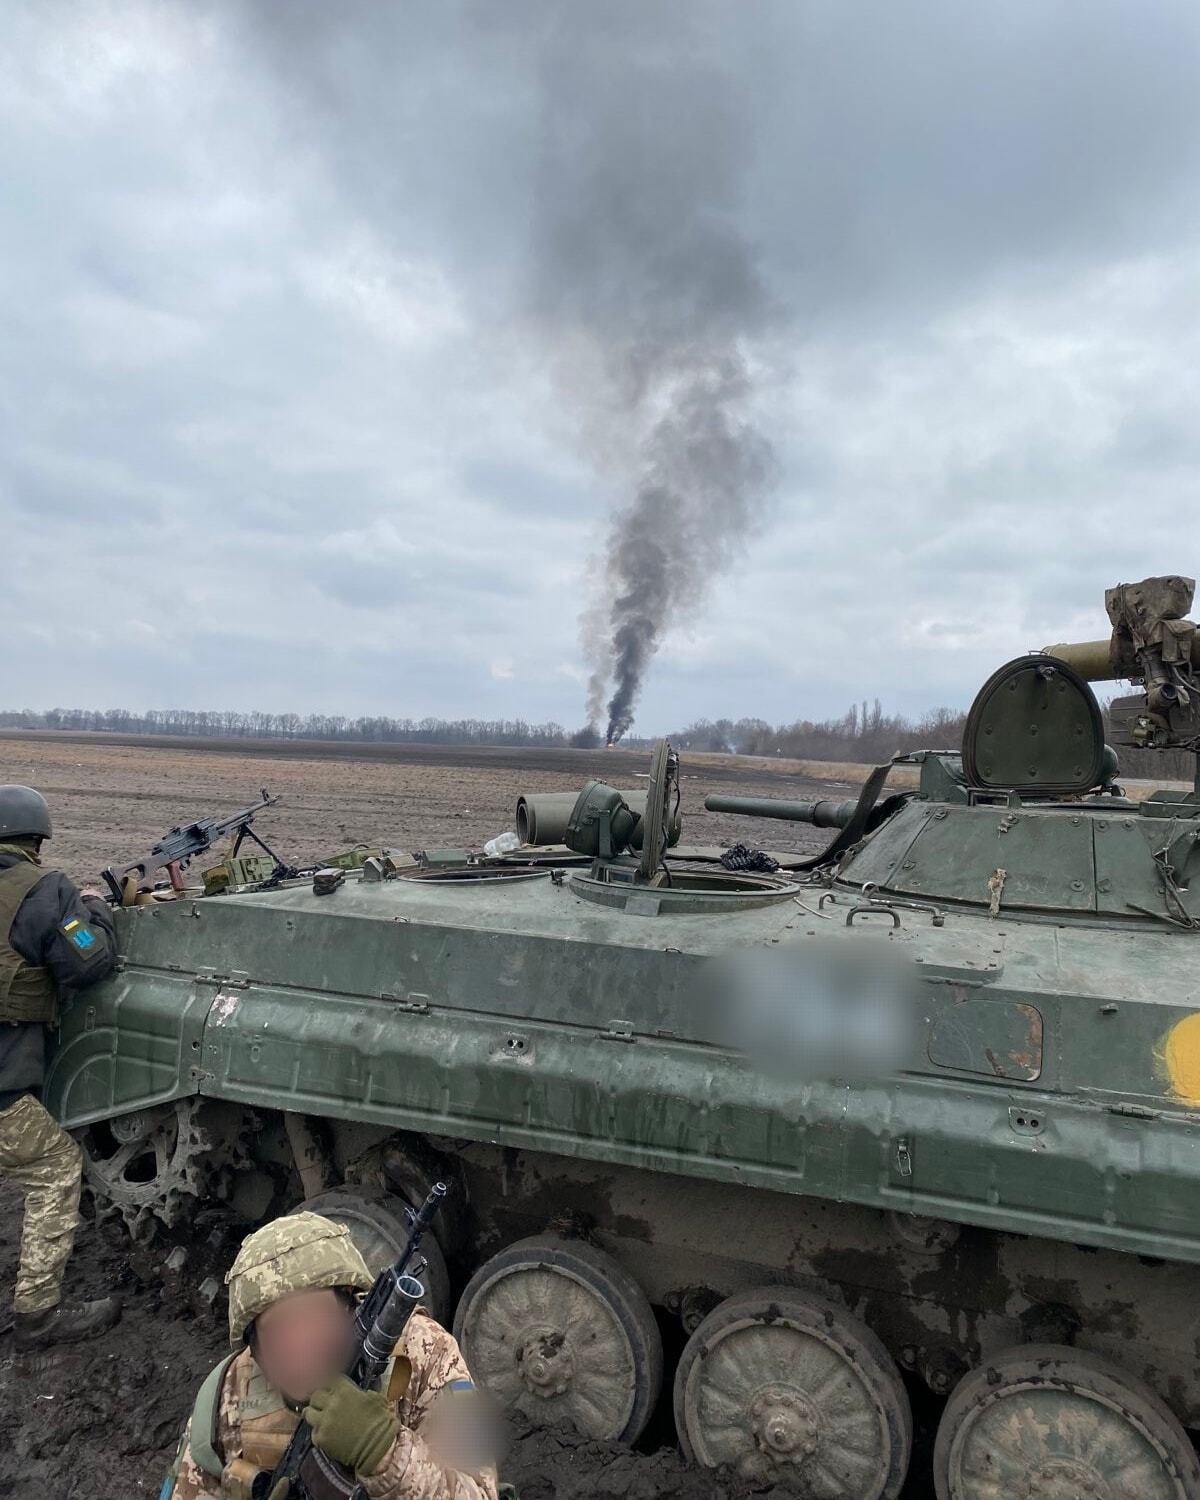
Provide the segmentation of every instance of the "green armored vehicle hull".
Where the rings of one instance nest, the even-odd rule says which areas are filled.
[[[644,809],[593,783],[581,794],[561,847],[412,867],[371,859],[360,872],[121,910],[122,970],[68,1008],[48,1087],[48,1103],[82,1137],[92,1188],[139,1233],[215,1194],[251,1219],[304,1199],[344,1218],[376,1261],[403,1235],[405,1209],[434,1171],[459,1187],[429,1268],[429,1299],[460,1335],[478,1378],[525,1414],[632,1441],[646,1425],[663,1382],[662,1328],[675,1328],[674,1420],[688,1455],[815,1496],[897,1496],[908,1468],[912,1421],[901,1371],[948,1396],[934,1470],[939,1496],[1200,1495],[1200,1470],[1184,1428],[1200,1428],[1196,1314],[1200,1277],[1200,883],[1189,889],[1200,802],[1182,791],[1135,802],[1119,792],[1092,695],[1062,649],[1018,660],[996,675],[977,699],[963,754],[919,753],[920,789],[882,799],[883,767],[856,803],[785,810],[840,830],[826,855],[755,875],[671,847],[678,787],[673,756],[660,749]],[[1163,632],[1138,657],[1148,689],[1142,735],[1184,734],[1183,705],[1150,703]]]

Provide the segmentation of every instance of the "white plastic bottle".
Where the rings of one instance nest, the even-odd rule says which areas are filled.
[[[507,831],[488,841],[483,847],[484,854],[489,857],[494,857],[511,852],[520,847],[520,840],[515,832]]]

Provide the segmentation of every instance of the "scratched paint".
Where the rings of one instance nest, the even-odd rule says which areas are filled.
[[[220,993],[215,998],[210,1014],[213,1025],[220,1026],[225,1025],[235,1013],[239,1005],[239,998],[236,994]]]

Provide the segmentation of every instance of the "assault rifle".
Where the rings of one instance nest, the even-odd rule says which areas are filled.
[[[210,818],[176,826],[155,843],[149,852],[119,870],[109,867],[102,871],[102,877],[115,903],[129,902],[125,891],[132,877],[136,882],[134,894],[151,890],[154,875],[160,870],[166,871],[173,890],[178,893],[184,890],[182,872],[196,855],[204,853],[225,834],[237,831],[232,853],[236,856],[244,838],[248,837],[257,844],[281,867],[282,862],[251,827],[254,817],[265,808],[275,805],[281,800],[279,796],[271,797],[263,787],[260,801],[224,819]]]
[[[384,1371],[415,1307],[425,1293],[419,1276],[426,1264],[416,1258],[421,1241],[447,1193],[446,1184],[436,1181],[413,1221],[409,1237],[398,1260],[381,1272],[359,1308],[355,1320],[353,1353],[345,1374],[363,1390],[373,1387]],[[290,1500],[366,1500],[366,1493],[351,1472],[335,1462],[314,1445],[310,1425],[302,1419],[277,1467],[257,1473],[251,1488],[252,1500],[266,1500],[284,1479],[290,1483],[284,1492]]]

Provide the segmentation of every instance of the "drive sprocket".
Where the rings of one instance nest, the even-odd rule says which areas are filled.
[[[219,1174],[237,1161],[243,1150],[238,1122],[224,1107],[193,1097],[134,1111],[84,1127],[75,1134],[84,1154],[84,1180],[99,1217],[120,1214],[134,1239],[152,1234],[155,1219],[168,1226],[178,1223],[202,1199],[217,1192]]]

